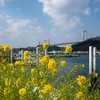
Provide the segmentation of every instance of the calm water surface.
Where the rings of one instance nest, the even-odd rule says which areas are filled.
[[[89,55],[82,55],[79,57],[72,57],[64,58],[67,62],[67,66],[66,67],[62,69],[62,72],[68,69],[67,68],[67,67],[71,68],[72,67],[77,64],[77,65],[81,65],[84,64],[85,66],[86,67],[79,71],[80,76],[81,75],[85,75],[86,77],[89,73]],[[99,75],[100,75],[100,55],[97,55],[96,58],[96,68]]]

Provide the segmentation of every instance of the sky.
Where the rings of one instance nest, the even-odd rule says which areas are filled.
[[[100,36],[100,0],[0,0],[0,43],[1,45],[8,44],[12,47],[14,48],[25,47],[34,47],[38,45],[39,43],[41,44],[45,41],[49,41],[50,44],[60,43],[71,42],[83,41],[82,34],[82,30],[88,31],[86,37],[89,38],[93,37]]]

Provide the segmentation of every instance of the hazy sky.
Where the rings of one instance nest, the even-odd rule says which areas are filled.
[[[66,42],[77,41],[82,40],[81,30],[86,30],[88,35],[87,34],[88,39],[90,37],[99,36],[100,34],[100,0],[0,0],[0,44],[5,45],[3,44],[8,44],[12,46],[13,47],[23,47],[34,46],[38,45],[39,41],[41,42],[39,43],[43,43],[44,40],[48,40],[49,39],[51,44],[55,43]]]

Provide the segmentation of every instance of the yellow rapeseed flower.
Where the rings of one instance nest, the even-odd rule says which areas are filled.
[[[26,93],[26,88],[22,88],[19,90],[19,94],[22,96],[26,95],[27,91]]]
[[[22,65],[21,70],[24,74],[25,70],[25,67],[23,66]]]
[[[46,49],[49,47],[49,44],[46,42],[43,43],[43,48]]]
[[[93,77],[98,77],[98,73],[95,72],[93,75],[95,76]]]
[[[64,66],[62,67],[66,66],[66,61],[61,61],[61,66]]]
[[[41,76],[43,76],[44,72],[42,71],[40,71],[39,74]]]
[[[65,50],[66,53],[71,54],[73,49],[71,46],[67,46]]]
[[[6,45],[3,46],[3,51],[10,51],[11,49],[11,47],[10,46],[6,44]]]
[[[11,84],[12,83],[12,79],[5,78],[5,85],[7,86]]]
[[[50,55],[45,55],[44,58],[46,58],[48,61],[50,57],[48,56]]]
[[[50,59],[48,64],[48,68],[51,69],[56,69],[56,61],[54,59]]]
[[[91,83],[89,83],[88,86],[91,87]]]
[[[47,65],[48,61],[45,57],[43,57],[40,59],[40,63],[44,66]]]
[[[54,76],[56,76],[58,71],[56,70],[58,69],[53,69],[52,74]]]
[[[19,76],[19,78],[17,78],[16,83],[16,85],[18,85],[22,84],[22,80]]]
[[[4,88],[3,93],[5,95],[9,94],[11,91],[11,89],[9,88]]]
[[[7,68],[7,66],[3,65],[3,69],[6,70]]]
[[[27,51],[24,51],[24,56],[29,56],[29,51],[25,50]]]
[[[14,66],[14,64],[13,63],[9,63],[10,68],[13,68]]]
[[[77,79],[78,86],[79,85],[81,86],[86,83],[86,77],[85,76],[81,76],[79,75]]]
[[[13,75],[15,71],[14,67],[12,70],[11,68],[11,72]]]
[[[74,68],[78,68],[78,65],[74,65]]]
[[[7,90],[8,91],[5,87],[3,92],[5,96],[6,95],[8,94]]]
[[[21,61],[20,63],[23,67],[25,63],[24,62],[24,61]]]
[[[81,100],[83,96],[83,93],[82,92],[78,92],[76,95],[76,98],[79,100]]]
[[[41,84],[43,87],[46,82],[46,80],[44,78],[41,82]]]
[[[40,63],[43,65],[47,65],[50,57],[48,56],[50,55],[46,55],[44,56],[40,59]]]
[[[83,69],[85,66],[83,63],[82,65]]]
[[[35,70],[33,67],[31,70],[31,74],[32,74],[36,71]]]
[[[28,61],[29,57],[28,56],[24,56],[24,61]]]
[[[69,88],[73,89],[75,87],[73,85]]]
[[[15,66],[20,66],[21,64],[21,62],[20,61],[16,61],[15,64]]]
[[[45,85],[44,85],[43,89],[43,93],[48,94],[51,92],[52,92],[53,89],[51,85],[49,84]]]
[[[38,83],[38,79],[36,78],[32,78],[32,83],[34,83],[37,87]]]

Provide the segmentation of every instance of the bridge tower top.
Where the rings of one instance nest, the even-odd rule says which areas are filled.
[[[87,40],[87,31],[85,30],[81,30],[82,37],[83,41]]]

